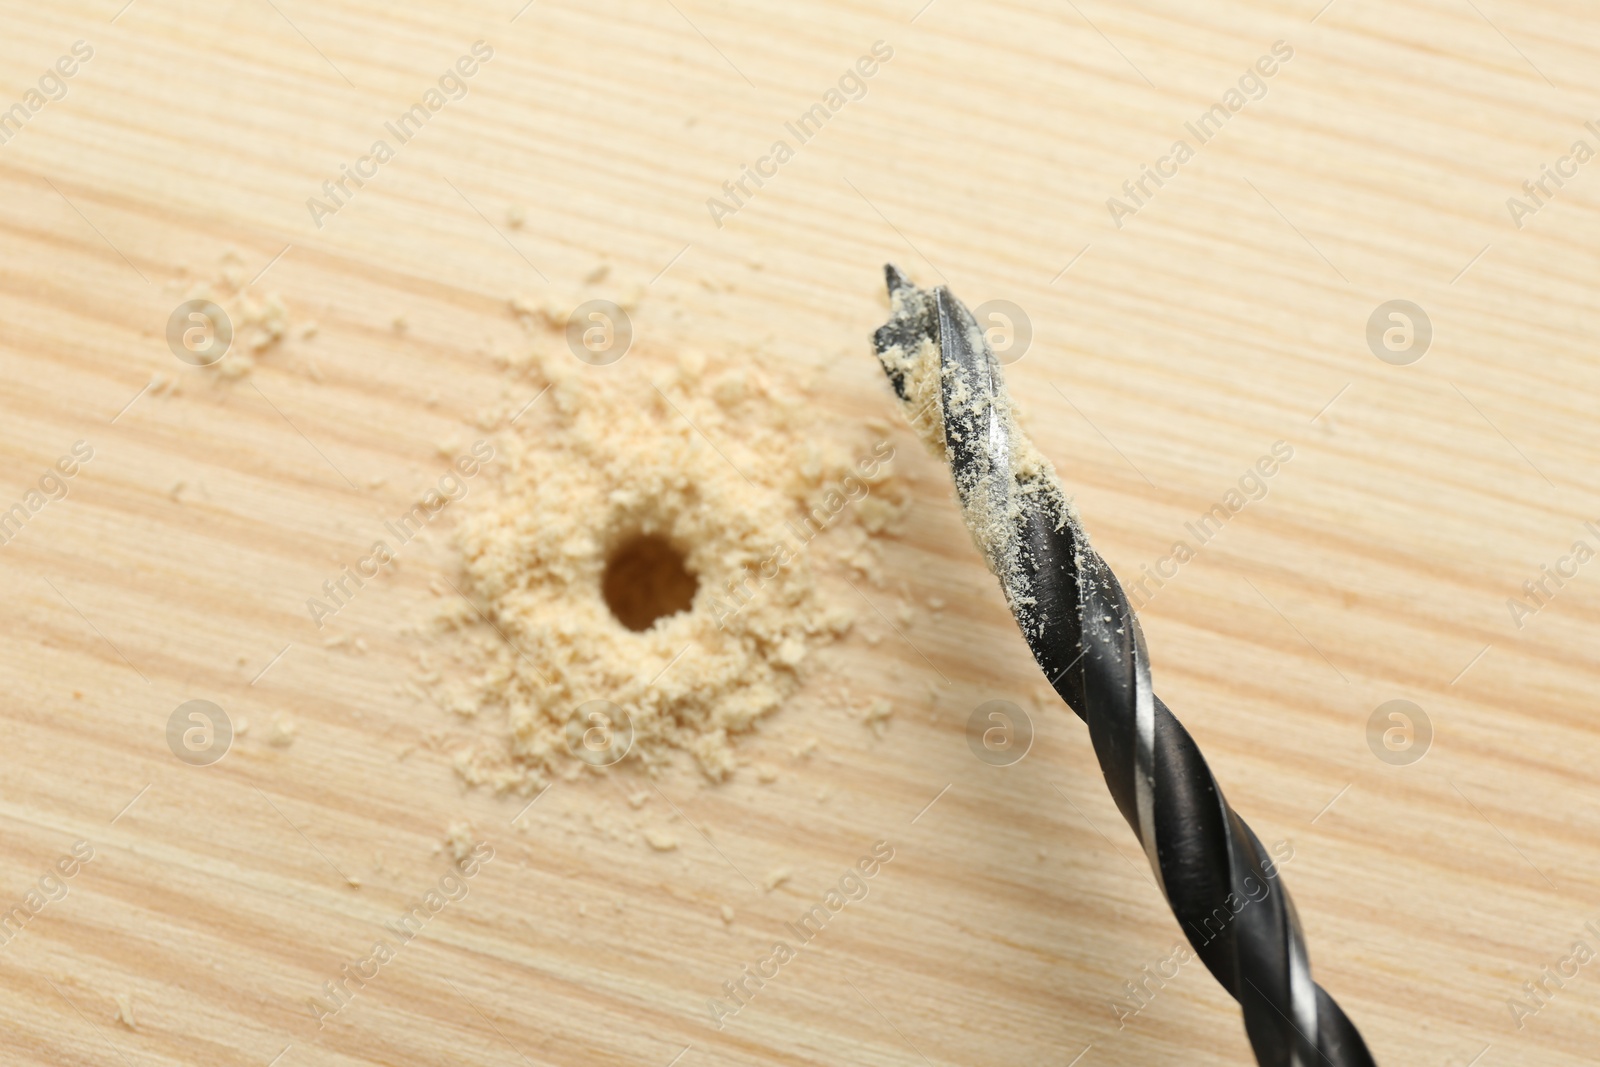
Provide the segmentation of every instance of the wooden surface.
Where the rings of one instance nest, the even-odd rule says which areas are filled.
[[[667,360],[684,343],[826,368],[826,406],[852,420],[893,414],[865,338],[884,315],[880,264],[1025,308],[1036,336],[1009,374],[1101,551],[1125,577],[1154,562],[1279,439],[1295,456],[1143,612],[1158,687],[1265,842],[1280,842],[1315,970],[1386,1064],[1579,1064],[1594,1062],[1600,964],[1586,966],[1519,1028],[1508,1002],[1600,918],[1600,730],[1594,717],[1600,564],[1589,564],[1519,629],[1506,603],[1600,518],[1596,447],[1600,163],[1589,163],[1518,229],[1505,202],[1600,120],[1600,17],[1572,1],[1181,5],[905,3],[783,5],[656,0],[459,4],[446,13],[366,1],[5,3],[0,106],[8,107],[79,39],[95,54],[0,152],[0,443],[6,508],[80,439],[95,456],[0,552],[4,681],[0,785],[0,902],[19,902],[80,839],[94,855],[0,952],[6,1064],[683,1064],[1251,1063],[1235,1005],[1195,963],[1120,1030],[1109,1003],[1179,936],[1105,790],[1081,723],[1051,703],[955,513],[944,472],[895,431],[917,498],[908,532],[886,544],[886,573],[918,609],[905,637],[838,647],[829,669],[898,708],[882,739],[807,689],[740,750],[782,774],[710,788],[685,766],[658,782],[681,812],[627,806],[627,776],[560,783],[513,827],[523,801],[463,789],[450,766],[447,713],[404,694],[437,576],[457,573],[445,529],[331,623],[351,644],[327,648],[303,603],[438,471],[438,442],[478,437],[473,414],[519,390],[485,353],[526,343],[505,302],[644,286],[632,361]],[[167,351],[167,315],[229,252],[318,334],[278,345],[247,379],[221,385]],[[448,868],[438,844],[458,821],[495,847],[495,859],[323,1029],[305,1005]],[[719,1031],[705,1007],[879,839],[895,857],[811,946]],[[319,230],[305,205],[478,39],[495,50],[455,100]],[[894,57],[720,229],[705,205],[881,39]],[[1119,229],[1106,206],[1278,42],[1294,56]],[[166,747],[168,715],[186,699],[210,699],[253,726],[215,767],[186,767]],[[1015,767],[984,766],[965,743],[967,712],[995,697],[1030,707],[1037,741]],[[1394,367],[1367,349],[1367,317],[1391,298],[1421,304],[1435,335],[1421,362]],[[1392,698],[1420,704],[1435,734],[1421,762],[1390,766],[1368,748],[1368,716]],[[630,825],[677,827],[678,850],[651,852]],[[293,745],[267,743],[276,717],[297,723]],[[809,734],[823,742],[809,762],[788,755]]]

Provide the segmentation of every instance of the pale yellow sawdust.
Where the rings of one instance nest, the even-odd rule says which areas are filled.
[[[932,455],[949,462],[946,420],[959,423],[975,415],[980,426],[988,426],[992,414],[1009,445],[1004,456],[1009,469],[995,472],[987,491],[972,491],[959,496],[964,518],[976,546],[999,579],[1012,605],[1033,605],[1032,583],[1015,531],[1026,507],[1037,494],[1047,494],[1058,502],[1060,523],[1078,522],[1075,506],[1062,489],[1052,463],[1039,451],[1021,425],[1019,409],[1002,383],[993,397],[974,395],[968,383],[951,367],[943,367],[937,339],[923,336],[914,351],[897,344],[878,354],[883,367],[903,380],[906,396],[900,400],[901,413]],[[933,299],[929,291],[902,287],[891,296],[891,312],[897,315],[910,311],[919,302]],[[969,327],[968,343],[975,351],[989,351],[981,330],[974,324]]]
[[[891,478],[893,448],[882,433],[840,428],[794,380],[746,355],[633,356],[604,369],[581,364],[561,346],[546,343],[548,353],[527,358],[527,389],[550,388],[509,430],[497,435],[496,490],[470,498],[457,534],[467,601],[455,596],[438,623],[463,638],[465,672],[444,672],[429,684],[435,700],[479,725],[487,741],[457,750],[456,769],[467,782],[531,796],[553,777],[573,777],[587,769],[569,750],[568,724],[580,704],[601,699],[624,709],[634,734],[627,758],[653,773],[676,752],[688,752],[707,778],[720,782],[738,767],[735,739],[782,705],[814,668],[814,652],[848,632],[860,603],[841,581],[819,582],[819,571],[834,570],[864,582],[878,569],[874,536],[892,527],[910,498]],[[608,553],[641,533],[661,535],[679,550],[699,583],[690,609],[661,619],[642,633],[627,630],[611,615],[600,594]],[[823,530],[807,542],[795,535],[808,508],[828,517]],[[515,309],[530,329],[557,332],[524,304]]]
[[[259,284],[253,285],[239,253],[230,249],[221,259],[212,277],[195,279],[184,266],[179,271],[189,279],[179,281],[183,300],[205,299],[222,307],[232,327],[233,338],[227,353],[218,361],[204,368],[207,375],[226,380],[235,380],[249,376],[259,361],[269,356],[293,336],[305,341],[317,333],[317,323],[307,321],[294,330],[290,311],[280,294]],[[150,381],[151,394],[176,393],[180,390],[179,377],[156,374]]]

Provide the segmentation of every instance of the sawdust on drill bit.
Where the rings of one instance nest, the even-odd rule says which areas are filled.
[[[957,300],[950,305],[956,328],[964,330],[966,342],[988,370],[975,379],[989,378],[993,392],[974,387],[974,376],[941,359],[939,318],[935,292],[906,284],[890,291],[890,325],[880,332],[877,356],[898,392],[902,413],[932,454],[950,463],[950,434],[977,433],[986,439],[970,465],[952,467],[965,523],[991,571],[996,575],[1021,625],[1028,629],[1036,604],[1024,546],[1017,533],[1026,513],[1044,513],[1060,529],[1079,520],[1073,503],[1062,489],[1052,463],[1040,452],[1020,425],[1019,414],[980,326]],[[990,462],[1004,464],[1004,470],[990,470]]]
[[[939,349],[936,336],[922,336],[914,348],[896,345],[880,351],[879,358],[886,368],[900,376],[907,394],[900,402],[903,415],[931,454],[944,461],[948,461],[943,422]],[[891,296],[893,314],[903,314],[903,305],[914,291],[902,289]]]
[[[474,743],[456,752],[456,769],[466,781],[529,796],[554,776],[573,777],[585,768],[571,751],[569,726],[580,706],[600,699],[623,710],[634,734],[627,757],[654,773],[676,750],[689,752],[707,778],[721,781],[739,766],[733,741],[792,696],[813,666],[815,651],[846,633],[855,615],[847,585],[821,576],[842,570],[860,581],[878,569],[872,535],[885,529],[908,504],[907,494],[889,480],[893,446],[856,428],[833,433],[798,383],[748,355],[640,356],[606,368],[587,367],[561,348],[529,357],[529,389],[548,383],[548,390],[500,441],[499,493],[479,502],[457,529],[470,605],[457,597],[438,622],[462,636],[461,681],[439,676],[431,686],[436,701],[500,734],[504,744]],[[604,597],[608,564],[643,538],[676,551],[695,586],[686,609],[664,614],[643,628],[624,626]],[[517,309],[531,331],[543,326],[524,306]]]

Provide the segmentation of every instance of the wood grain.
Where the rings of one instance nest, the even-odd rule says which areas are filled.
[[[435,475],[439,443],[476,437],[475,413],[522,393],[488,355],[525,342],[506,299],[580,293],[597,263],[648,292],[635,314],[641,365],[691,344],[818,370],[830,418],[891,417],[865,338],[884,315],[880,264],[1026,309],[1035,338],[1008,374],[1104,556],[1127,578],[1159,559],[1278,440],[1295,455],[1144,610],[1157,685],[1263,840],[1280,842],[1317,974],[1386,1063],[1593,1063],[1600,973],[1586,966],[1519,1028],[1508,1004],[1600,916],[1596,563],[1517,627],[1506,604],[1600,519],[1596,442],[1600,163],[1583,165],[1518,229],[1506,203],[1599,121],[1600,16],[1577,2],[1103,4],[613,2],[440,4],[101,1],[5,6],[0,108],[10,108],[79,39],[95,54],[0,150],[1,509],[82,439],[95,456],[0,552],[3,599],[0,904],[19,902],[80,839],[95,853],[0,951],[7,1064],[914,1064],[1251,1062],[1234,1004],[1193,965],[1120,1030],[1109,1002],[1179,937],[1104,789],[1081,723],[1049,699],[952,506],[946,473],[895,431],[916,500],[906,532],[887,545],[888,608],[917,608],[902,640],[862,606],[861,633],[831,655],[829,676],[898,709],[882,739],[848,716],[822,678],[740,749],[782,775],[707,788],[684,766],[636,813],[627,774],[559,784],[512,826],[524,801],[464,790],[451,769],[448,715],[396,689],[413,672],[434,578],[457,573],[444,528],[335,620],[350,646],[326,648],[302,603]],[[319,334],[275,349],[246,381],[220,385],[173,359],[163,337],[170,311],[229,251]],[[305,1003],[448,870],[437,845],[464,820],[496,849],[469,885],[322,1029]],[[705,1007],[879,839],[896,850],[870,889],[719,1031]],[[319,229],[305,205],[479,39],[495,57]],[[719,228],[706,206],[879,40],[894,57]],[[1294,57],[1119,228],[1106,207],[1280,40]],[[167,717],[185,699],[211,699],[253,727],[215,767],[185,767],[166,748]],[[1029,708],[1038,737],[1015,767],[986,767],[967,750],[967,713],[994,697]],[[1367,318],[1392,298],[1422,305],[1435,334],[1420,362],[1392,367],[1367,349]],[[1425,708],[1435,737],[1421,762],[1392,767],[1368,749],[1367,718],[1391,698]],[[681,847],[653,853],[629,826],[673,827]],[[299,724],[292,746],[266,743],[280,716]]]

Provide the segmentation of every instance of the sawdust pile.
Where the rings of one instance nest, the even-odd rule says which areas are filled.
[[[587,766],[573,746],[579,709],[604,700],[624,712],[633,733],[625,755],[653,773],[677,752],[688,752],[708,779],[720,782],[738,768],[735,740],[792,695],[815,666],[815,652],[850,631],[858,602],[840,577],[863,581],[880,570],[874,538],[904,512],[909,497],[890,475],[894,449],[883,433],[837,429],[797,382],[747,356],[645,354],[605,368],[586,366],[561,351],[526,357],[531,388],[549,388],[499,439],[499,491],[480,501],[457,530],[469,605],[458,598],[437,622],[462,637],[458,681],[441,674],[433,698],[484,726],[492,739],[457,752],[456,769],[468,782],[529,795],[554,777],[573,777]],[[633,568],[621,584],[633,592],[608,604],[608,571]]]

